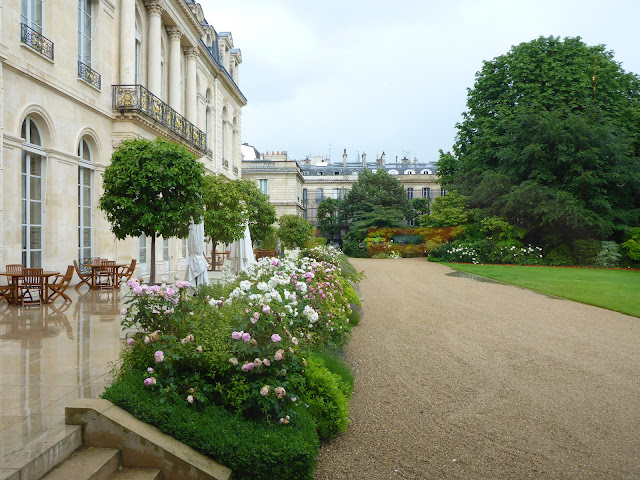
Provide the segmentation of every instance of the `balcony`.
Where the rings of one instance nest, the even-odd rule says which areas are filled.
[[[101,75],[82,62],[78,61],[78,77],[92,86],[101,91]]]
[[[53,42],[23,23],[21,25],[21,42],[32,49],[49,59],[53,61],[54,59],[54,44]]]
[[[208,151],[206,144],[206,136],[204,132],[199,129],[172,108],[141,85],[113,85],[113,104],[112,108],[121,112],[132,111],[140,112],[149,118],[159,123],[171,131],[179,136],[202,153],[206,154]]]

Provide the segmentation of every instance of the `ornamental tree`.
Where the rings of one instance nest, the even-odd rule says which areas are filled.
[[[204,185],[204,168],[185,147],[158,138],[153,141],[142,139],[127,140],[122,142],[112,155],[111,162],[103,174],[103,186],[104,192],[99,201],[99,208],[104,211],[116,238],[137,237],[143,234],[151,238],[151,254],[150,283],[155,283],[155,236],[187,238],[191,221],[197,223],[201,221],[204,211],[203,203]]]
[[[207,175],[205,179],[206,187],[204,197],[205,210],[204,223],[205,236],[212,239],[212,259],[215,259],[216,247],[217,242],[229,244],[243,237],[247,220],[246,198],[238,186],[238,181],[232,181],[221,175]]]
[[[269,233],[270,229],[269,227],[275,223],[277,219],[275,209],[269,201],[269,197],[260,190],[255,182],[245,179],[239,179],[237,182],[237,187],[243,195],[247,211],[247,215],[252,242],[256,242],[264,240]]]
[[[342,229],[343,225],[341,220],[340,209],[342,203],[341,200],[330,198],[325,198],[319,205],[317,211],[317,217],[318,225],[324,234],[332,236],[337,233]]]
[[[565,242],[589,236],[610,237],[614,231],[640,223],[640,79],[637,75],[625,72],[603,45],[588,46],[578,38],[540,38],[514,47],[506,54],[485,62],[468,94],[467,109],[460,124],[454,148],[455,162],[442,154],[439,166],[448,190],[458,189],[466,197],[470,207],[479,209],[480,216],[500,216],[510,223],[525,228],[530,241],[538,242],[550,233]]]
[[[298,247],[300,248],[304,247],[311,234],[313,227],[310,222],[296,215],[291,214],[287,214],[281,216],[278,220],[279,227],[278,234],[283,243],[283,245],[292,248]]]

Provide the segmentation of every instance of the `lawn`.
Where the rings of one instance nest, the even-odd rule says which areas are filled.
[[[640,317],[640,272],[631,270],[617,270],[576,268],[494,265],[478,265],[451,263],[446,263],[450,268],[498,280],[502,282],[527,288],[548,294],[608,309],[634,316]]]

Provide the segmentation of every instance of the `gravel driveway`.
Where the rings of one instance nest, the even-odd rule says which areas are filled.
[[[345,353],[356,372],[355,390],[350,406],[352,423],[346,433],[321,448],[315,480],[336,479],[640,479],[640,319],[510,286],[450,276],[451,268],[421,259],[384,260],[354,259],[352,264],[367,275],[361,284],[365,317],[355,331]]]

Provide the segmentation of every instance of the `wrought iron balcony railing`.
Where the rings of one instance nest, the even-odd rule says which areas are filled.
[[[101,75],[82,62],[78,61],[78,77],[93,86],[99,90],[101,90]]]
[[[53,61],[54,57],[54,44],[53,42],[23,23],[21,25],[21,42],[46,57]]]
[[[228,169],[229,167],[229,162],[228,160],[223,158],[222,163],[222,164],[225,169]]]
[[[206,154],[207,150],[206,141],[206,134],[195,126],[172,108],[141,85],[113,85],[113,109],[123,111],[138,111],[161,124],[184,139],[186,141],[202,152]]]

